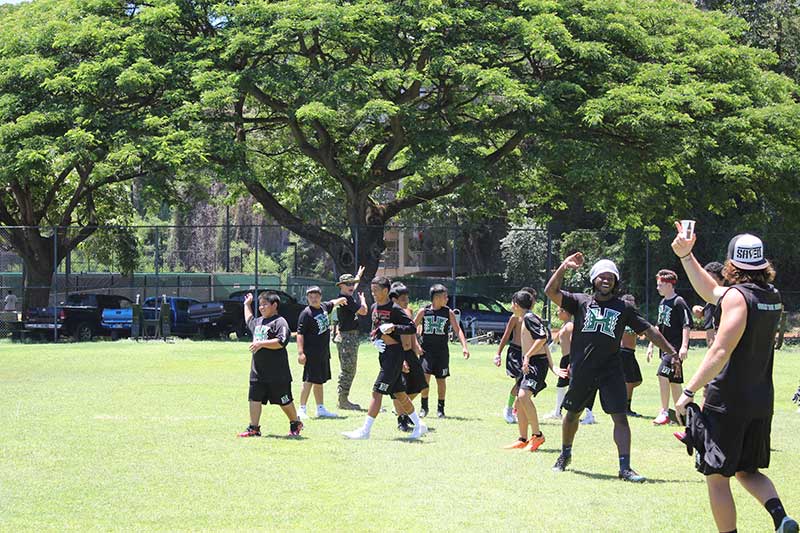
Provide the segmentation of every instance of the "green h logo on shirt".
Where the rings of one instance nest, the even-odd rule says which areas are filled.
[[[621,312],[611,309],[603,309],[596,307],[589,307],[582,330],[582,332],[599,332],[609,336],[615,339],[615,329]]]
[[[424,316],[423,334],[432,335],[445,335],[445,329],[448,319],[444,317],[434,316]]]

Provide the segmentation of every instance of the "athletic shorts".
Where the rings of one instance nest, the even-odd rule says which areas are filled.
[[[568,368],[570,361],[570,354],[562,355],[559,365],[560,368],[565,370]],[[559,388],[568,387],[570,382],[569,376],[565,378],[558,377],[557,386]]]
[[[383,353],[379,354],[379,359],[380,369],[377,378],[372,390],[384,395],[391,395],[400,392],[405,392],[405,382],[402,376],[402,370],[404,355],[401,344],[387,345]]]
[[[626,383],[638,383],[643,381],[641,371],[633,349],[625,348],[620,348],[620,356],[622,364],[624,377]]]
[[[318,355],[306,353],[306,361],[303,372],[303,382],[308,382],[316,384],[323,384],[331,379],[330,355]]]
[[[722,464],[721,468],[714,468],[708,465],[699,454],[695,452],[695,461],[697,470],[704,475],[719,474],[728,477],[734,476],[736,472],[746,472],[753,473],[758,469],[768,467],[770,462],[770,452],[771,416],[761,418],[743,417],[730,414],[723,414],[705,408],[703,412],[708,424],[707,437],[717,445],[721,454]]]
[[[414,352],[410,350],[404,352],[404,359],[409,368],[409,373],[402,373],[402,377],[405,382],[405,390],[407,394],[416,394],[429,387],[428,386],[420,360]]]
[[[425,374],[432,375],[438,379],[443,379],[450,376],[449,365],[449,351],[425,351],[421,358],[421,363]]]
[[[521,375],[522,357],[521,347],[514,344],[509,344],[506,354],[506,371],[508,376],[516,380]]]
[[[573,368],[570,385],[562,404],[563,408],[571,412],[580,413],[583,409],[592,405],[595,395],[599,391],[602,408],[607,414],[625,413],[627,409],[627,392],[621,366],[618,358],[614,358],[610,364],[600,368],[584,367]]]
[[[683,375],[682,363],[677,355],[675,357],[675,364],[672,363],[673,359],[671,355],[662,355],[660,364],[658,368],[657,375],[660,377],[666,377],[670,383],[682,384],[684,382]]]
[[[259,402],[265,405],[269,403],[282,406],[287,405],[293,402],[293,398],[291,390],[291,382],[283,382],[269,383],[257,381],[251,381],[250,384],[248,397],[249,401]]]
[[[543,355],[530,357],[529,364],[529,369],[527,373],[523,375],[516,381],[519,388],[531,391],[534,397],[547,386],[546,381],[547,373],[549,369],[549,365],[547,357]]]

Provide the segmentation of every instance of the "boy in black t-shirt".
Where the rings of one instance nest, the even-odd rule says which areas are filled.
[[[520,438],[506,449],[521,449],[534,452],[546,441],[540,429],[537,410],[532,400],[538,393],[546,387],[546,379],[548,368],[561,377],[566,377],[567,371],[554,369],[551,356],[549,352],[548,343],[551,339],[550,331],[536,314],[531,311],[533,300],[530,293],[521,290],[512,297],[512,310],[515,316],[521,319],[523,327],[521,333],[522,363],[517,377],[518,397],[518,415]],[[531,429],[531,438],[527,437],[528,425]]]
[[[253,296],[249,292],[244,301],[244,317],[254,339],[249,348],[252,354],[249,395],[250,423],[246,430],[237,436],[242,437],[251,437],[262,436],[259,423],[263,404],[271,403],[275,405],[280,405],[290,422],[290,436],[298,436],[304,426],[298,418],[293,402],[291,390],[291,375],[286,348],[290,337],[289,325],[284,318],[278,315],[280,297],[274,293],[261,293],[258,298],[258,304],[261,317],[255,318],[252,311]]]
[[[427,433],[427,426],[421,422],[405,390],[406,383],[401,374],[404,361],[404,353],[401,339],[401,335],[414,335],[417,328],[406,313],[395,303],[390,300],[389,295],[391,283],[387,277],[379,276],[371,281],[371,290],[375,302],[371,309],[372,327],[370,336],[379,354],[380,370],[373,388],[372,399],[363,426],[353,431],[342,433],[349,439],[361,440],[369,438],[372,426],[380,411],[383,395],[392,395],[397,399],[399,408],[410,417],[415,427],[409,438],[416,439]]]
[[[440,284],[435,284],[430,289],[431,304],[419,310],[414,320],[417,327],[421,327],[423,353],[421,360],[427,384],[433,375],[436,379],[438,396],[437,416],[441,419],[445,417],[446,378],[450,376],[449,365],[449,333],[450,329],[455,332],[462,346],[463,359],[468,359],[470,355],[465,336],[453,312],[447,305],[448,297],[447,288]],[[429,411],[428,402],[429,389],[424,389],[421,394],[421,402],[420,417],[426,417]]]
[[[405,383],[405,391],[412,403],[418,394],[429,387],[425,379],[424,371],[420,361],[420,355],[423,353],[416,334],[411,335],[401,335],[401,341],[404,352],[404,361],[402,373],[402,377]],[[390,297],[392,301],[402,308],[409,318],[413,318],[413,314],[411,309],[408,289],[402,282],[393,282],[390,289]],[[397,399],[393,398],[398,419],[398,429],[405,432],[412,431],[413,424],[409,415],[402,412],[403,407]]]
[[[629,325],[636,334],[643,333],[666,352],[673,352],[672,348],[663,336],[642,317],[635,308],[622,301],[616,294],[619,284],[619,273],[615,264],[608,260],[599,260],[590,271],[590,280],[594,290],[592,295],[562,291],[561,286],[567,269],[576,269],[583,265],[584,257],[579,251],[565,260],[548,281],[545,292],[552,301],[573,315],[574,319],[570,364],[571,380],[563,405],[567,412],[562,422],[562,451],[553,468],[554,471],[563,472],[571,462],[574,437],[579,427],[580,413],[598,391],[603,409],[610,415],[614,424],[614,438],[619,454],[619,477],[625,481],[642,482],[646,479],[634,471],[630,464],[630,452],[631,434],[626,413],[627,409],[627,397],[621,362],[619,356],[620,346],[625,327]]]
[[[689,335],[692,322],[690,315],[690,309],[682,297],[676,294],[674,287],[677,282],[677,275],[674,271],[663,269],[657,273],[656,279],[658,292],[664,298],[660,301],[657,326],[659,330],[671,345],[679,348],[677,356],[660,351],[660,363],[657,373],[661,397],[661,409],[658,415],[652,422],[657,425],[664,425],[669,423],[669,407],[670,393],[676,403],[681,393],[681,385],[683,381],[683,371],[682,364],[688,355]],[[650,362],[653,352],[653,342],[647,348],[647,361]]]
[[[307,289],[306,294],[308,305],[299,315],[297,333],[298,362],[304,366],[303,381],[300,400],[300,409],[298,415],[301,419],[307,419],[307,400],[313,388],[317,409],[317,418],[335,418],[339,416],[335,413],[329,412],[324,406],[323,384],[331,379],[330,357],[330,322],[329,313],[336,307],[344,304],[346,299],[342,297],[329,301],[322,302],[321,289],[317,286],[313,286]]]

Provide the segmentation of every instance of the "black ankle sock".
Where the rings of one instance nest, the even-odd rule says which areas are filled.
[[[529,440],[525,437],[520,436],[518,439],[520,442],[526,442]]]
[[[300,419],[296,421],[290,421],[290,429],[291,431],[295,431],[299,426],[301,423]]]
[[[728,532],[723,532],[726,533],[737,533],[737,529],[733,529],[735,530],[732,530]]]
[[[620,472],[631,469],[630,468],[630,455],[620,455],[619,458]]]
[[[772,518],[776,529],[778,528],[783,520],[787,515],[781,502],[779,498],[773,498],[765,502],[764,506]]]
[[[424,397],[422,397],[421,400],[421,408],[427,410],[429,405],[428,402],[428,398]]]
[[[443,410],[445,406],[445,400],[438,400],[437,406],[439,410]]]
[[[567,457],[571,457],[572,449],[572,445],[562,445],[562,455],[566,456]]]

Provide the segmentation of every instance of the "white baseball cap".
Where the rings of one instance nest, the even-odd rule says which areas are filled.
[[[612,273],[615,277],[618,282],[620,278],[618,269],[614,262],[610,260],[606,259],[601,259],[595,263],[592,267],[590,271],[590,281],[593,283],[596,278],[601,274],[606,273]]]
[[[728,258],[735,267],[744,270],[760,270],[768,267],[768,262],[764,256],[764,247],[761,239],[751,234],[739,234],[732,238],[729,244],[728,251]]]

